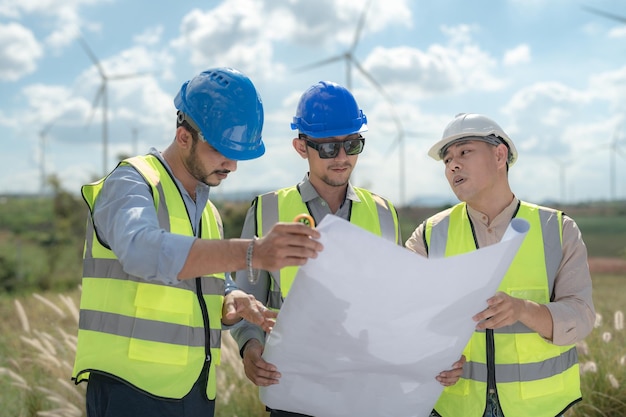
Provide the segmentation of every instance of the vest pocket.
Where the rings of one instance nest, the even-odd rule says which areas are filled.
[[[128,354],[131,359],[171,365],[184,365],[188,364],[190,329],[193,307],[193,295],[190,291],[164,286],[143,283],[138,285],[135,301],[135,319],[129,343],[129,350]]]
[[[509,288],[507,291],[509,295],[516,298],[530,300],[541,304],[545,304],[549,302],[548,292],[545,286],[540,287],[518,288]]]
[[[542,339],[537,333],[530,334],[515,334],[516,346],[519,357],[518,361],[521,399],[527,399],[550,395],[564,391],[564,382],[562,374],[557,371],[562,360],[560,356],[561,348],[551,344]]]

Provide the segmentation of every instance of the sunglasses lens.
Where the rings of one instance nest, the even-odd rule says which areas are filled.
[[[323,159],[328,159],[337,157],[342,146],[343,147],[347,155],[355,155],[362,152],[364,145],[364,140],[361,136],[360,138],[337,142],[332,142],[318,143],[307,139],[307,144],[318,151],[319,157]]]
[[[352,139],[354,140],[349,140],[344,142],[343,144],[347,155],[355,155],[361,153],[363,148],[363,141],[360,139]]]

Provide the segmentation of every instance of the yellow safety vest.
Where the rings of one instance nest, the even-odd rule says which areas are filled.
[[[463,353],[467,360],[462,377],[454,386],[446,387],[435,406],[436,411],[444,417],[453,416],[479,417],[484,415],[489,379],[493,377],[504,416],[553,417],[562,413],[581,398],[578,358],[575,345],[557,346],[545,340],[537,333],[518,322],[500,329],[474,332]],[[549,303],[553,294],[554,282],[562,257],[562,212],[521,202],[515,217],[526,219],[530,224],[530,229],[498,290],[518,298],[528,299],[541,304]],[[425,229],[425,239],[430,257],[452,256],[476,250],[478,245],[474,237],[472,224],[468,217],[466,203],[460,203],[452,208],[448,216],[435,225],[428,218]]]
[[[85,247],[77,349],[73,375],[76,384],[88,380],[91,370],[112,375],[151,395],[171,399],[180,399],[190,391],[208,360],[209,366],[206,394],[210,400],[216,397],[216,366],[220,364],[221,316],[225,285],[224,273],[200,277],[193,280],[181,280],[176,286],[147,280],[124,273],[119,261],[111,250],[100,242],[90,216],[87,226]],[[152,155],[145,155],[124,160],[119,165],[131,165],[142,175],[150,187],[160,227],[169,232],[194,237],[192,226],[183,200],[174,180],[158,158]],[[223,235],[221,220],[215,207],[209,202],[203,210],[199,237],[203,239],[221,239]],[[104,183],[103,179],[95,183],[83,186],[82,193],[91,213]]]
[[[353,201],[350,216],[350,222],[372,233],[397,243],[400,235],[397,213],[392,203],[385,199],[364,189],[353,187],[361,202]],[[259,196],[256,203],[256,221],[257,227],[256,234],[259,238],[267,233],[276,222],[292,222],[295,216],[302,213],[309,213],[307,206],[303,201],[297,186],[293,186]],[[269,271],[273,278],[270,287],[270,292],[268,300],[268,307],[275,309],[280,309],[283,300],[287,295],[298,271],[298,266],[284,267],[279,271]]]

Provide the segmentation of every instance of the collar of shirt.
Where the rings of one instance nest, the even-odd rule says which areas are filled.
[[[487,215],[467,205],[468,214],[473,224],[477,239],[480,247],[487,246],[499,242],[503,236],[515,213],[519,203],[518,199],[514,197],[511,203],[506,207],[489,223]]]
[[[326,201],[320,196],[311,183],[307,174],[302,181],[298,185],[302,199],[309,209],[310,213],[315,220],[316,224],[319,224],[325,216],[331,212]],[[349,221],[352,202],[361,202],[350,183],[348,183],[345,200],[334,215]],[[347,201],[351,204],[346,204]]]
[[[323,200],[315,189],[311,183],[309,177],[308,172],[303,179],[298,185],[302,199],[304,203],[308,203],[317,198]],[[346,197],[342,206],[344,205],[347,200],[355,201],[356,202],[361,202],[353,187],[350,182],[348,183]]]

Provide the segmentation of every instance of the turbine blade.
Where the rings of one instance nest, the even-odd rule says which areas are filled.
[[[626,23],[626,17],[618,15],[598,9],[588,6],[582,6],[583,9],[591,13],[622,23]]]
[[[399,135],[398,135],[395,140],[391,143],[384,155],[385,155],[385,157],[392,153],[393,150],[398,146],[402,139],[403,138]]]
[[[106,78],[106,75],[102,66],[100,62],[95,55],[85,40],[82,36],[79,36],[78,39],[82,47],[95,66],[96,66],[102,78]]]
[[[105,82],[103,82],[97,92],[92,103],[92,110],[88,119],[86,126],[87,127],[89,126],[92,120],[95,113],[97,103],[102,99],[103,99],[105,87]]]
[[[293,69],[294,72],[302,72],[307,70],[310,69],[322,66],[332,63],[336,62],[345,58],[345,54],[343,54],[335,56],[325,59]]]
[[[352,58],[350,60],[359,71],[375,88],[388,102],[392,103],[391,97],[387,93],[382,86],[372,75],[368,73],[356,59]]]
[[[150,75],[153,73],[147,71],[145,72],[134,73],[126,74],[122,74],[110,76],[109,75],[108,80],[121,80],[125,79],[141,77],[145,76]]]
[[[393,100],[386,91],[383,87],[372,75],[368,73],[356,59],[352,58],[351,61],[359,71],[375,88],[385,99],[390,107],[392,111],[392,118],[401,137],[404,135],[404,130],[396,112]]]
[[[366,19],[367,12],[373,0],[368,0],[364,7],[362,11],[355,31],[355,35],[351,46],[349,50],[351,52],[355,50],[358,44]]]

